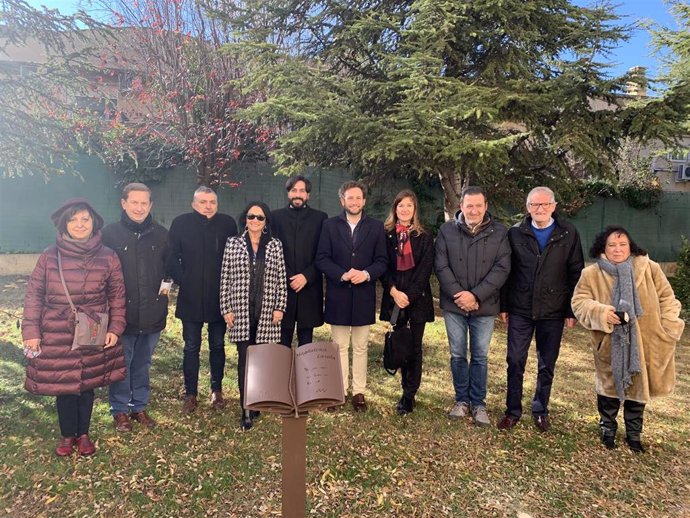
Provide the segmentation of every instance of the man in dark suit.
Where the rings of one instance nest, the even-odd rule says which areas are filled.
[[[339,344],[344,389],[347,394],[349,373],[349,345],[352,340],[352,404],[356,412],[367,410],[364,394],[367,374],[367,354],[370,325],[375,322],[376,297],[376,280],[386,272],[388,259],[383,223],[365,216],[363,211],[366,201],[366,189],[360,182],[350,181],[343,184],[339,190],[340,201],[344,209],[343,213],[324,222],[319,242],[316,260],[317,267],[326,277],[325,321],[331,325],[333,341]]]
[[[282,241],[288,284],[288,294],[287,307],[281,323],[281,343],[290,347],[296,326],[299,346],[313,342],[313,328],[324,324],[323,313],[323,288],[322,275],[315,267],[315,259],[323,222],[328,218],[326,213],[307,206],[311,190],[311,181],[300,174],[287,179],[286,188],[289,203],[287,207],[272,212],[272,225],[273,235]]]
[[[225,362],[224,338],[226,330],[226,324],[220,311],[220,275],[226,240],[237,234],[237,225],[231,216],[218,213],[218,201],[216,193],[210,188],[201,186],[195,191],[192,203],[193,212],[178,216],[173,220],[169,230],[169,243],[168,270],[179,288],[175,317],[182,320],[184,345],[183,360],[183,369],[185,385],[185,399],[182,412],[191,413],[197,406],[199,361],[203,323],[208,323],[209,360],[211,375],[211,404],[214,409],[222,409],[225,405],[222,393],[222,384]]]

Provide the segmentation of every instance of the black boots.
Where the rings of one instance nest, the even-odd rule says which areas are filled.
[[[615,441],[615,432],[611,433],[610,431],[602,429],[601,432],[601,441],[606,448],[610,450],[616,448]]]
[[[405,415],[413,412],[414,406],[414,399],[409,398],[402,396],[400,400],[396,406],[396,411],[398,415]]]
[[[620,405],[620,399],[597,395],[597,404],[600,417],[600,421],[601,441],[607,449],[611,449],[615,448],[615,437],[617,429],[617,423],[616,419]],[[632,452],[639,453],[644,453],[645,449],[640,440],[643,424],[643,416],[645,404],[629,400],[624,401],[624,417],[626,432],[626,443]]]
[[[626,436],[626,442],[630,450],[635,453],[643,453],[646,451],[644,447],[639,440],[635,440],[628,436]]]

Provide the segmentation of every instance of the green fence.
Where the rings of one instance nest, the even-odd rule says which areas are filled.
[[[55,230],[50,220],[50,214],[67,199],[73,197],[84,197],[90,200],[96,210],[110,223],[120,218],[120,190],[114,188],[112,176],[98,159],[84,157],[78,165],[83,177],[68,175],[53,178],[46,182],[40,177],[0,178],[0,253],[38,253],[55,240]],[[270,208],[278,208],[286,205],[285,176],[275,176],[267,163],[242,164],[232,176],[237,186],[223,186],[218,190],[220,211],[227,213],[236,218],[247,203],[253,200],[264,201]],[[177,215],[191,211],[192,195],[197,186],[194,173],[186,168],[180,167],[167,172],[163,182],[151,185],[154,202],[153,215],[156,220],[167,227]],[[340,209],[337,193],[339,187],[344,181],[351,179],[351,175],[343,171],[330,171],[326,173],[316,170],[307,172],[313,184],[310,204],[332,215],[336,214]]]
[[[609,198],[605,199],[599,198],[590,206],[580,211],[572,220],[580,232],[585,253],[587,253],[595,235],[608,225],[623,225],[639,245],[648,250],[651,258],[660,262],[672,262],[677,259],[681,244],[680,235],[690,236],[690,193],[664,193],[659,204],[652,209],[642,210],[632,209],[619,199]]]
[[[113,187],[113,178],[98,159],[84,156],[78,166],[83,178],[70,175],[53,178],[47,183],[38,177],[0,178],[0,253],[30,253],[39,252],[54,241],[54,229],[48,216],[68,198],[78,196],[88,198],[107,222],[115,221],[120,215],[120,192]],[[665,193],[657,207],[647,210],[634,210],[618,199],[599,199],[574,217],[573,221],[580,231],[586,253],[595,234],[608,225],[619,224],[628,228],[636,241],[650,252],[651,257],[658,261],[675,261],[679,252],[681,235],[690,236],[690,193]],[[220,211],[236,217],[249,200],[262,200],[271,208],[283,207],[286,202],[284,186],[286,177],[274,175],[272,168],[267,163],[243,164],[235,171],[233,178],[239,185],[234,187],[223,186],[218,190]],[[153,217],[167,227],[175,216],[191,210],[190,204],[196,185],[194,172],[181,167],[169,171],[162,182],[151,186],[154,200]],[[313,169],[307,173],[313,184],[310,204],[334,216],[341,210],[336,191],[342,183],[352,176],[343,170],[327,171]],[[405,184],[400,180],[376,186],[367,199],[367,210],[373,217],[384,218],[393,197]],[[440,189],[428,189],[421,201],[423,220],[432,225],[440,221],[443,210],[443,197]]]

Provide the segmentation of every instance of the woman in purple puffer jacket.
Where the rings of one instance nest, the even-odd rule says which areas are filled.
[[[115,252],[101,244],[102,219],[86,199],[74,198],[64,203],[51,217],[57,229],[56,244],[49,247],[41,254],[28,283],[25,298],[22,326],[23,341],[28,362],[26,373],[25,389],[34,394],[56,396],[57,413],[62,436],[56,449],[57,456],[68,456],[76,448],[81,455],[92,455],[96,450],[88,435],[94,399],[94,389],[123,379],[125,374],[123,351],[118,339],[125,329],[125,287],[119,260]],[[60,278],[57,251],[60,252],[65,283],[73,303],[79,311],[110,313],[105,347],[72,350],[75,324],[75,319]]]

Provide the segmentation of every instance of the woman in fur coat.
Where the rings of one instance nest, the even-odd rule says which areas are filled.
[[[575,316],[584,327],[590,330],[595,366],[595,386],[600,421],[601,441],[609,449],[615,448],[616,418],[622,400],[623,404],[627,446],[634,452],[641,453],[645,451],[640,439],[642,430],[644,408],[649,399],[671,393],[675,384],[675,348],[684,328],[684,322],[679,317],[681,304],[676,298],[668,280],[657,263],[649,259],[646,252],[636,244],[624,228],[612,225],[596,236],[589,255],[597,262],[585,268],[575,289],[572,304]]]

